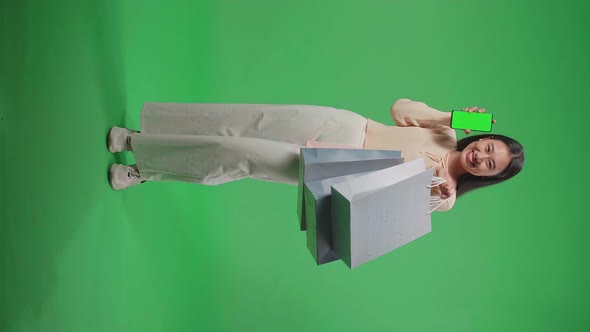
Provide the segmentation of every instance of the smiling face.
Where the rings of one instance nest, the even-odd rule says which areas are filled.
[[[499,140],[495,139],[484,138],[473,142],[466,146],[461,152],[460,160],[462,167],[470,173],[476,176],[494,176],[502,172],[510,164],[511,156],[508,147],[505,143]]]

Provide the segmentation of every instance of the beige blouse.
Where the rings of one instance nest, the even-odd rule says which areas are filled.
[[[455,130],[450,127],[451,113],[437,110],[422,102],[413,101],[409,99],[399,99],[392,106],[390,110],[391,117],[398,126],[390,126],[368,119],[365,142],[363,148],[370,149],[400,150],[405,161],[410,161],[420,158],[424,159],[426,167],[443,167],[448,173],[448,157],[450,151],[455,150],[457,141]],[[447,211],[453,207],[457,195],[453,195],[441,203],[434,211]],[[433,190],[433,195],[440,195],[440,190],[436,186]]]

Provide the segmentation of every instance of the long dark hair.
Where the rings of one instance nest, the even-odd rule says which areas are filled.
[[[500,140],[506,144],[511,155],[511,159],[509,165],[500,173],[494,176],[483,177],[479,176],[475,176],[469,173],[461,176],[457,182],[456,191],[456,198],[470,191],[487,186],[499,183],[510,179],[521,171],[524,163],[524,150],[521,144],[509,137],[497,134],[484,134],[465,137],[457,142],[456,150],[461,151],[471,143],[480,139],[488,138]]]

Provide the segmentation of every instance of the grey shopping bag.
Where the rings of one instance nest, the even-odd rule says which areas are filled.
[[[319,265],[331,262],[339,259],[332,249],[332,222],[331,199],[331,186],[337,183],[346,181],[369,173],[365,172],[342,176],[304,182],[304,187],[303,191],[305,206],[306,228],[306,234],[307,246],[315,261]]]
[[[300,152],[299,177],[297,204],[297,212],[300,223],[300,228],[303,232],[306,228],[305,207],[303,193],[303,183],[306,181],[312,181],[324,178],[340,176],[386,168],[398,164],[398,158],[401,158],[401,152],[390,150],[354,149],[328,148],[309,148],[301,147]]]
[[[423,158],[360,176],[348,181],[332,185],[332,225],[333,249],[337,256],[345,262],[351,269],[369,261],[381,256],[426,234],[431,232],[430,197],[434,168],[426,169]]]

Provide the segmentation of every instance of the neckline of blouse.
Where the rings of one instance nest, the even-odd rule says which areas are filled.
[[[418,151],[423,154],[435,162],[441,165],[444,169],[448,171],[447,166],[448,168],[448,160],[451,151],[449,151],[441,157],[437,156],[436,155],[429,152],[428,152]]]

